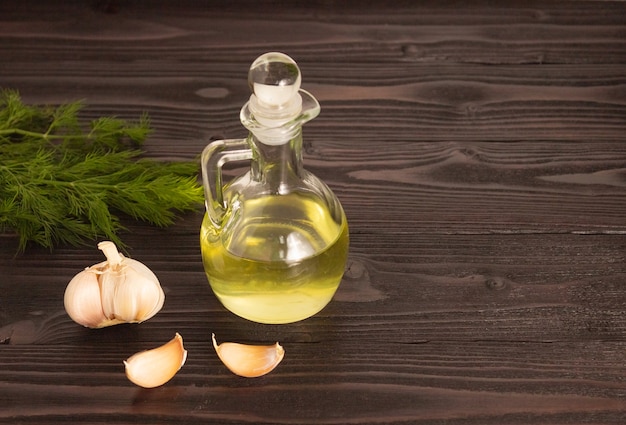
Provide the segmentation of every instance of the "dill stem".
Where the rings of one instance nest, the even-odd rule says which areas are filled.
[[[17,128],[10,128],[8,129],[0,130],[0,136],[18,135],[36,138],[41,139],[49,140],[49,138],[62,138],[65,136],[57,136],[51,135],[47,133],[42,133],[25,130]]]
[[[44,133],[25,130],[18,128],[10,128],[8,129],[0,130],[0,136],[6,136],[17,135],[47,140],[62,139],[66,140],[71,139],[85,139],[89,140],[94,138],[94,132],[93,130],[86,135],[84,134],[78,134],[74,135],[70,134],[52,134],[49,130]],[[108,131],[100,134],[99,137],[104,137],[112,135],[119,135],[120,131]]]

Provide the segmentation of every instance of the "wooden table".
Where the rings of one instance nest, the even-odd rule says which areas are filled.
[[[317,316],[291,325],[269,326],[244,321],[225,310],[211,293],[202,268],[197,240],[203,211],[184,215],[175,226],[163,230],[129,221],[123,237],[133,257],[147,264],[159,277],[168,297],[162,311],[148,322],[91,331],[72,322],[63,309],[63,290],[75,273],[103,259],[96,247],[43,249],[34,246],[16,257],[17,237],[0,236],[0,423],[7,424],[383,424],[625,424],[626,412],[626,2],[588,1],[482,3],[428,2],[360,3],[322,0],[291,6],[254,2],[78,1],[50,2],[25,0],[0,2],[0,87],[18,89],[27,103],[52,104],[85,99],[85,120],[108,114],[131,119],[147,111],[155,131],[146,143],[149,156],[162,159],[194,159],[211,139],[245,137],[238,111],[249,96],[246,78],[250,62],[266,51],[283,51],[299,62],[305,87],[319,99],[323,113],[305,127],[305,166],[331,186],[344,205],[352,231],[349,263],[337,297]],[[166,385],[149,391],[135,386],[125,378],[122,361],[133,353],[165,343],[179,331],[190,354],[182,370]],[[220,340],[260,343],[280,341],[286,350],[285,359],[273,373],[257,379],[240,378],[225,370],[209,342],[213,331]]]

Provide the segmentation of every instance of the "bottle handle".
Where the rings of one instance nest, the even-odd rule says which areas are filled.
[[[251,160],[253,156],[252,149],[250,149],[247,139],[230,139],[216,141],[211,143],[203,150],[201,158],[201,166],[205,198],[205,203],[207,214],[215,226],[221,227],[222,220],[227,208],[223,195],[223,182],[222,169],[225,163],[236,161]]]

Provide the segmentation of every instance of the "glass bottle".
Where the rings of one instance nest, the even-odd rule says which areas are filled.
[[[317,100],[309,93],[300,89],[301,75],[297,64],[287,55],[271,51],[257,58],[250,67],[248,79],[252,94],[240,113],[241,122],[249,131],[248,138],[239,140],[223,140],[210,143],[202,153],[202,171],[206,202],[206,213],[202,224],[200,242],[204,268],[213,291],[222,304],[230,311],[246,319],[261,323],[276,324],[295,322],[316,314],[329,303],[340,283],[346,265],[349,241],[347,221],[341,204],[326,184],[302,167],[302,125],[317,116],[320,110]],[[251,161],[250,170],[224,185],[222,167],[229,161]]]

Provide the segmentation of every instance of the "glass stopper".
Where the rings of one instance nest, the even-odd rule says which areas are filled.
[[[261,55],[253,62],[250,68],[248,76],[248,82],[252,91],[257,98],[260,106],[267,108],[280,108],[287,105],[295,100],[301,85],[301,77],[300,70],[295,61],[287,55],[277,52],[272,52]]]

